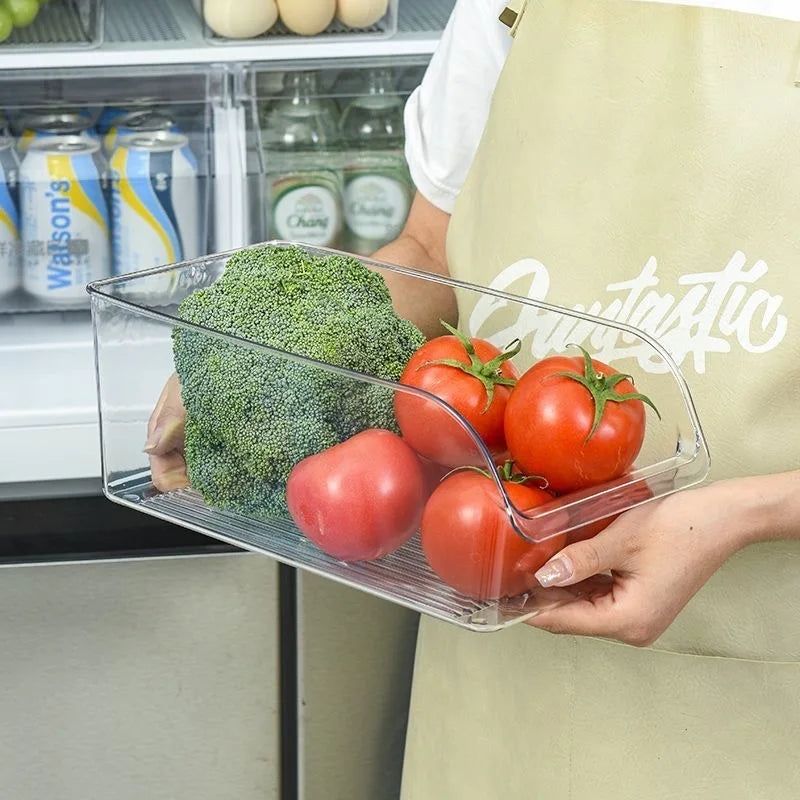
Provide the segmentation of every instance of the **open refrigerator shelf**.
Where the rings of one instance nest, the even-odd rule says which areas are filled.
[[[22,28],[15,28],[9,38],[0,45],[0,54],[3,58],[2,63],[10,52],[29,49],[71,49],[100,46],[104,32],[103,19],[103,0],[59,0],[42,6],[32,24]]]
[[[330,33],[324,36],[304,38],[293,36],[271,35],[251,43],[228,47],[215,46],[208,43],[202,22],[190,0],[106,0],[104,34],[101,46],[81,51],[80,67],[92,67],[192,63],[197,64],[369,57],[416,55],[428,55],[433,52],[454,4],[454,0],[400,0],[397,34],[388,38],[358,37],[348,32]],[[55,47],[42,48],[40,41],[30,41],[27,46],[0,47],[3,70],[75,67],[75,51]],[[55,42],[62,40],[69,32],[56,28],[47,33]]]

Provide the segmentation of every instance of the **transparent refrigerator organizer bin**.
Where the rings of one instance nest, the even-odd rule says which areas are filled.
[[[263,27],[267,23],[259,21],[248,7],[253,7],[252,3],[242,4],[241,12],[245,19],[238,24],[234,15],[227,10],[231,0],[191,0],[202,21],[205,40],[210,44],[221,45],[252,44],[256,42],[273,42],[277,44],[312,38],[316,40],[321,38],[336,41],[348,40],[355,41],[382,39],[394,36],[398,31],[399,0],[386,0],[385,9],[381,14],[381,3],[374,1],[368,5],[368,11],[377,8],[379,16],[372,12],[369,16],[359,18],[358,24],[364,27],[354,27],[343,22],[339,14],[340,3],[336,3],[337,15],[318,33],[298,33],[279,17],[262,33],[249,34],[248,29],[253,25],[255,29]],[[295,9],[299,24],[310,25],[321,15],[325,16],[324,9],[328,4],[323,0],[304,0],[288,5]],[[238,27],[243,33],[225,33],[219,24],[214,24],[217,13],[223,25]],[[351,7],[358,4],[351,1],[346,4]],[[299,27],[293,18],[291,23],[295,28]]]
[[[493,631],[575,598],[575,592],[536,586],[515,597],[481,600],[461,594],[442,582],[427,564],[418,533],[395,551],[375,561],[347,563],[329,557],[299,532],[290,518],[264,519],[211,507],[191,487],[163,493],[153,486],[147,456],[143,451],[149,417],[165,383],[174,370],[171,334],[176,329],[203,334],[250,358],[262,357],[341,379],[342,385],[358,391],[370,386],[438,407],[475,449],[470,464],[491,472],[503,514],[519,538],[535,545],[557,540],[562,547],[568,534],[648,501],[700,483],[709,471],[709,453],[687,385],[671,357],[654,339],[629,326],[515,295],[365,259],[358,259],[379,272],[452,288],[461,310],[471,309],[470,318],[485,320],[479,334],[501,348],[514,338],[522,339],[523,351],[514,361],[521,372],[543,357],[564,351],[564,344],[577,339],[598,360],[615,363],[602,355],[616,346],[637,356],[632,368],[627,361],[618,369],[633,373],[637,390],[651,397],[661,413],[660,421],[648,410],[647,434],[638,460],[623,478],[557,498],[531,510],[515,508],[493,466],[494,458],[468,422],[455,409],[425,391],[286,352],[179,320],[176,305],[194,291],[214,284],[234,251],[89,284],[94,330],[105,494],[112,500],[232,544],[333,579],[434,617],[477,631]],[[296,244],[311,255],[342,255],[336,251]],[[504,553],[496,553],[488,573],[500,568]],[[295,246],[287,242],[268,242],[277,247]],[[636,366],[647,363],[647,373]]]
[[[0,43],[0,55],[9,50],[30,50],[86,48],[101,46],[104,39],[104,28],[103,24],[105,7],[104,0],[51,0],[45,3],[40,3],[39,11],[32,23],[23,27],[15,27],[9,38]]]
[[[0,180],[8,189],[6,200],[14,225],[0,226],[0,314],[88,311],[87,283],[140,268],[194,257],[212,250],[211,241],[223,227],[216,199],[231,177],[215,145],[215,114],[222,99],[213,96],[211,82],[221,80],[220,72],[175,67],[169,81],[159,74],[114,75],[101,80],[78,75],[63,82],[54,98],[50,79],[16,79],[5,84],[5,107],[0,116]],[[128,113],[143,130],[123,127]],[[152,129],[165,120],[164,130]]]

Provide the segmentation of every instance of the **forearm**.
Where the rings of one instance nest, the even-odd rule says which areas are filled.
[[[375,260],[426,271],[444,276],[448,275],[445,247],[446,232],[450,217],[434,207],[419,195],[413,205],[408,224],[399,237],[372,255]],[[416,323],[429,338],[441,335],[444,331],[438,321],[442,319],[452,324],[457,322],[458,313],[454,294],[450,288],[443,285],[393,273],[385,272],[384,276],[393,298],[395,308],[399,315]]]
[[[732,479],[715,484],[718,494],[717,502],[727,504],[736,511],[738,524],[735,520],[731,528],[734,550],[759,541],[800,539],[800,470],[769,475]]]

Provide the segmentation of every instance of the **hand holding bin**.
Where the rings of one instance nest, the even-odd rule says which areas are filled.
[[[478,631],[497,630],[571,598],[572,593],[539,587],[532,573],[570,540],[594,534],[624,510],[700,482],[707,475],[710,457],[685,381],[664,349],[636,329],[578,312],[432,275],[312,247],[278,242],[91,283],[105,492],[110,499],[225,541],[331,578],[427,614]],[[279,251],[300,254],[295,278],[281,276],[281,290],[305,294],[303,262],[341,270],[344,283],[364,264],[379,275],[399,272],[410,280],[449,286],[458,302],[463,330],[480,321],[480,336],[500,352],[519,339],[513,365],[521,375],[543,359],[582,346],[592,357],[635,375],[637,392],[645,393],[659,410],[660,422],[651,410],[637,462],[602,482],[553,496],[543,476],[521,474],[499,447],[488,445],[464,413],[429,390],[397,380],[421,341],[400,321],[385,328],[384,337],[407,336],[397,348],[362,346],[357,320],[329,322],[332,306],[321,299],[301,314],[312,340],[330,323],[338,336],[325,351],[264,337],[298,322],[273,307],[247,329],[229,324],[241,307],[232,301],[231,284],[253,279],[242,266],[255,256]],[[177,366],[187,409],[186,453],[192,487],[162,493],[153,485],[147,455],[142,452],[148,420],[162,388]],[[393,411],[404,405],[430,408],[457,433],[460,464],[442,464],[415,451]],[[230,300],[229,314],[207,314],[208,298]],[[384,351],[394,354],[381,362],[382,375],[367,374],[364,366]],[[197,369],[186,381],[186,342]],[[625,395],[626,378],[612,380]],[[385,289],[372,285],[378,304]],[[551,455],[567,445],[548,443]],[[186,310],[201,308],[193,320]]]

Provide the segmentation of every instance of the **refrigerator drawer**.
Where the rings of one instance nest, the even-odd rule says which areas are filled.
[[[0,313],[88,308],[85,284],[95,279],[202,255],[217,246],[216,207],[228,205],[229,175],[229,156],[217,153],[219,142],[215,135],[216,109],[225,108],[228,80],[223,68],[194,70],[186,67],[167,71],[134,69],[110,70],[99,76],[87,71],[7,73],[0,82],[5,119],[0,125],[0,156],[8,215],[15,222],[0,253]]]

